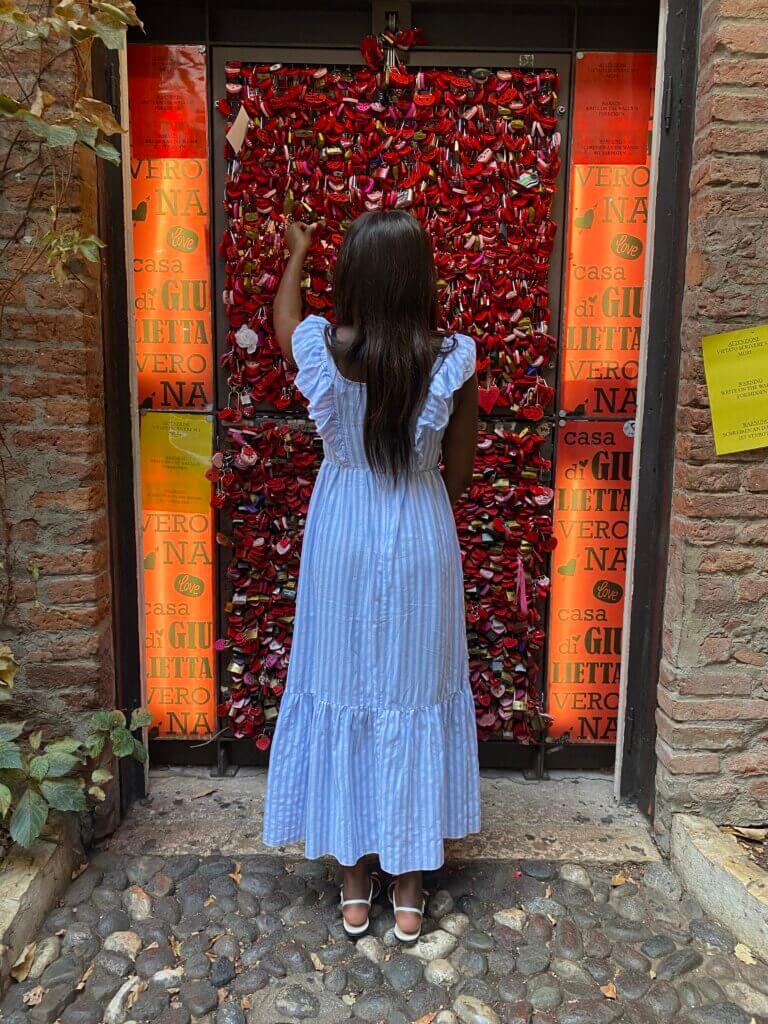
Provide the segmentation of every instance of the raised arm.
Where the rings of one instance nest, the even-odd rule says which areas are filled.
[[[302,307],[301,284],[305,259],[311,244],[316,225],[308,225],[298,222],[293,222],[286,227],[285,242],[290,255],[274,299],[273,310],[273,324],[276,337],[283,355],[288,361],[293,362],[291,339],[296,327],[302,319]]]
[[[477,443],[478,421],[478,386],[477,375],[473,374],[455,394],[453,411],[443,438],[442,448],[444,467],[443,476],[451,504],[455,503],[471,483]]]

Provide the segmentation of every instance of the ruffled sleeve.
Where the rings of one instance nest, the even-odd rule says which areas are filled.
[[[295,385],[307,400],[309,417],[314,421],[321,436],[328,445],[335,449],[337,438],[333,375],[331,371],[324,333],[330,324],[323,316],[309,315],[297,326],[292,336],[292,350],[297,369]]]
[[[445,429],[452,413],[454,395],[476,370],[476,345],[473,338],[460,334],[450,336],[455,340],[455,347],[445,355],[440,357],[432,375],[426,400],[416,423],[415,446],[418,453],[423,454],[423,444],[426,431],[440,432]]]

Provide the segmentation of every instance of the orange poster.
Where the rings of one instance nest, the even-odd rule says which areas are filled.
[[[141,416],[142,533],[146,614],[146,664],[148,705],[153,717],[153,726],[164,737],[208,736],[214,732],[215,706],[213,627],[214,613],[214,523],[210,505],[211,485],[205,476],[212,454],[213,418],[206,415],[148,412]]]
[[[555,478],[554,533],[558,543],[552,557],[552,582],[548,644],[548,711],[555,718],[549,734],[556,737],[568,731],[573,742],[615,743],[616,732],[622,628],[634,423],[574,422],[558,429]]]
[[[648,206],[649,164],[649,113],[651,109],[655,57],[650,54],[600,54],[584,54],[576,69],[573,154],[569,205],[565,316],[562,344],[560,407],[568,414],[629,418],[635,416]]]
[[[136,344],[141,409],[212,409],[213,402],[214,356],[212,342],[209,217],[209,194],[205,96],[205,57],[195,46],[148,46],[137,44],[129,47],[129,90],[131,146],[131,191]]]

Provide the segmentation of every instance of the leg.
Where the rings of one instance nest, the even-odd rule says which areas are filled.
[[[367,899],[370,892],[370,867],[368,859],[363,857],[352,866],[343,866],[343,874],[342,891],[344,900],[358,898]],[[363,904],[355,904],[343,909],[343,917],[350,926],[358,926],[364,923],[369,913],[368,907]]]
[[[397,877],[394,893],[398,905],[418,908],[422,906],[423,896],[423,887],[421,870],[402,874]],[[408,911],[399,911],[396,916],[398,926],[401,931],[409,934],[416,933],[420,930],[422,922],[422,916],[416,913]]]

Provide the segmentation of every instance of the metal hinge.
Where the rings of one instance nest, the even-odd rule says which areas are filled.
[[[625,725],[624,748],[627,752],[632,749],[634,735],[635,715],[634,710],[631,709],[627,709],[625,717]]]
[[[674,86],[673,77],[671,74],[666,77],[665,82],[663,109],[663,113],[664,127],[666,132],[670,131],[672,125],[673,107],[673,94]]]

